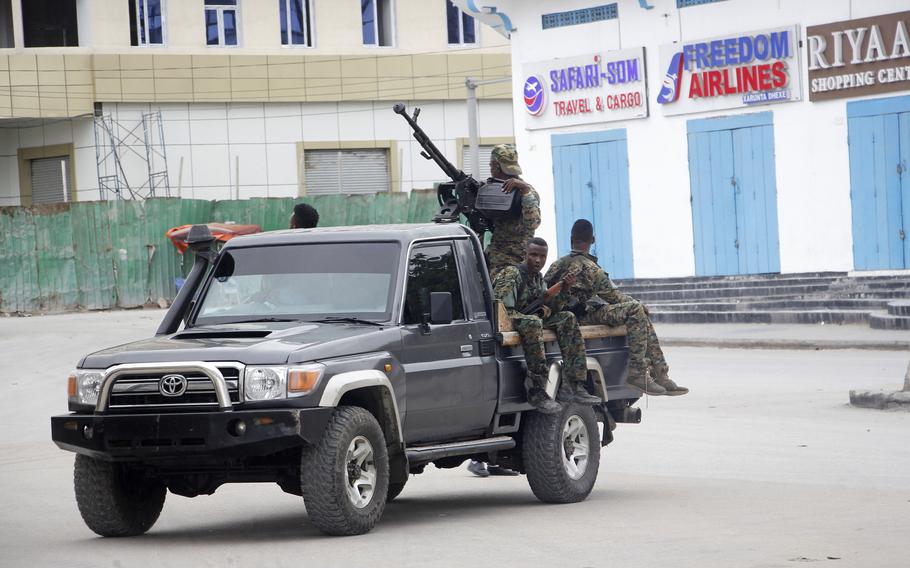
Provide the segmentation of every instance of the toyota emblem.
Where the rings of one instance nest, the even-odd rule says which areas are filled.
[[[183,375],[175,374],[170,374],[162,377],[159,382],[159,390],[161,394],[167,397],[177,397],[183,395],[187,388],[187,379]]]

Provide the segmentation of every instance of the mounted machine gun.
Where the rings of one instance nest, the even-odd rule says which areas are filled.
[[[453,165],[446,158],[417,123],[420,109],[415,107],[412,117],[407,114],[406,107],[403,103],[396,103],[393,108],[394,112],[402,116],[413,130],[414,137],[422,147],[421,155],[428,160],[433,160],[452,181],[438,184],[437,193],[440,209],[434,217],[434,223],[459,222],[461,214],[465,216],[471,229],[481,236],[488,230],[494,230],[495,221],[519,217],[521,213],[521,196],[518,192],[502,193],[502,186],[505,180],[492,179],[484,183],[479,182]]]

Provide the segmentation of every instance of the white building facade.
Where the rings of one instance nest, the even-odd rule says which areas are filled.
[[[910,6],[903,0],[625,0],[613,2],[514,0],[488,3],[478,18],[511,31],[515,137],[525,176],[540,192],[544,219],[538,233],[566,253],[573,219],[586,217],[595,223],[598,256],[615,278],[910,269],[910,249],[903,230],[910,232],[910,42]],[[475,3],[459,2],[467,11]]]
[[[422,107],[421,124],[454,163],[463,167],[468,136],[465,79],[507,79],[511,71],[508,41],[444,0],[70,0],[0,0],[0,206],[158,196],[212,199],[301,196],[331,193],[369,193],[429,188],[443,177],[434,164],[421,158],[405,121],[390,110],[396,101]],[[514,139],[509,81],[478,90],[481,145],[485,147]]]

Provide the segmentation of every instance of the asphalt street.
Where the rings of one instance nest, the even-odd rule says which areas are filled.
[[[325,566],[414,567],[450,566],[657,567],[794,567],[804,565],[842,567],[905,567],[910,565],[910,412],[857,409],[847,405],[849,389],[900,389],[907,366],[908,352],[859,350],[818,351],[752,350],[675,347],[666,349],[673,378],[693,390],[687,397],[642,399],[643,423],[619,426],[614,443],[604,449],[598,483],[585,503],[558,506],[541,504],[534,498],[524,477],[475,478],[464,469],[432,470],[414,477],[371,534],[346,538],[324,537],[309,523],[302,500],[268,484],[222,486],[214,495],[192,499],[169,495],[159,521],[146,536],[127,539],[102,539],[87,529],[79,516],[72,490],[72,454],[58,449],[50,440],[49,416],[66,411],[65,377],[85,352],[152,335],[163,312],[152,310],[0,319],[0,450],[0,566],[123,567]]]

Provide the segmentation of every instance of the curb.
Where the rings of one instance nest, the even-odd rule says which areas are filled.
[[[896,409],[910,410],[910,392],[902,391],[857,391],[851,390],[849,394],[851,405],[859,407],[883,410]]]
[[[833,340],[800,340],[778,339],[731,339],[709,338],[678,338],[668,337],[660,339],[661,344],[668,346],[707,347],[737,349],[779,349],[802,350],[841,350],[850,349],[896,351],[910,351],[910,341],[881,341],[859,340],[855,341]]]

